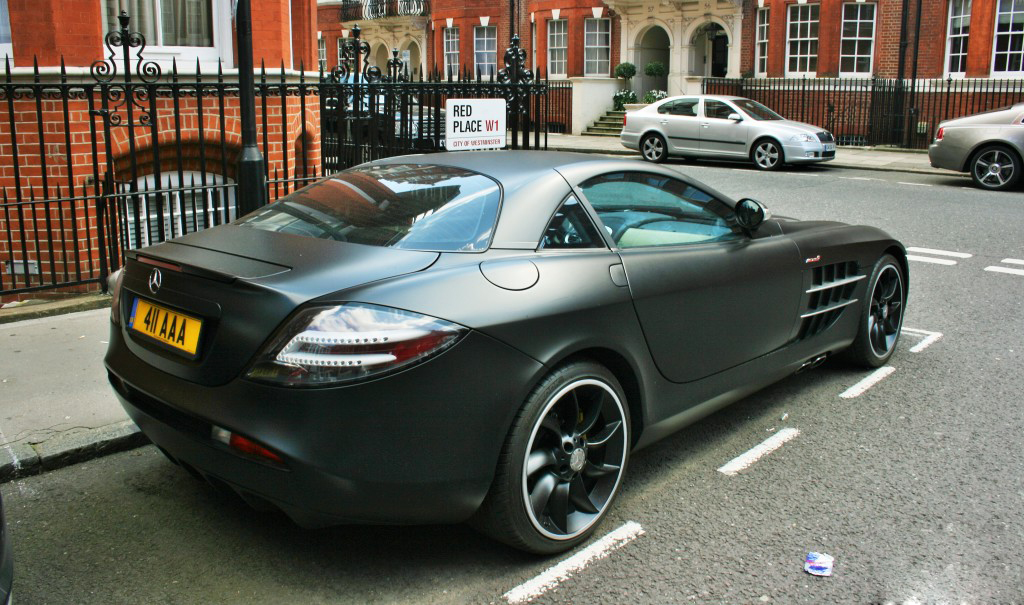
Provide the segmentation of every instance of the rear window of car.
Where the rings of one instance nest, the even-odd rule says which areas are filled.
[[[301,189],[237,221],[237,225],[264,230],[367,245],[429,251],[474,252],[486,250],[492,237],[501,199],[501,189],[497,182],[486,176],[455,167],[413,164],[387,164],[350,169]]]

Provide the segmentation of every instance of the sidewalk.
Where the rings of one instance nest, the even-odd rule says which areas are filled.
[[[836,159],[819,165],[827,167],[903,172],[925,174],[938,174],[958,177],[960,173],[931,167],[926,151],[882,148],[862,148],[842,147],[837,150]],[[627,149],[620,144],[618,137],[583,136],[558,134],[548,134],[548,150],[609,154],[639,157],[639,152]]]
[[[57,301],[38,301],[0,309],[0,340],[3,361],[0,366],[0,483],[146,444],[147,440],[128,419],[107,383],[102,361],[107,339],[109,297],[102,294],[89,294]],[[927,174],[959,175],[955,172],[931,168],[926,152],[845,147],[838,150],[836,159],[823,166]],[[548,149],[639,157],[638,153],[622,147],[617,137],[596,137],[552,134],[548,136]]]

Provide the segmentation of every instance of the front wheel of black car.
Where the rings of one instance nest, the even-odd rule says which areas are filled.
[[[1005,190],[1013,187],[1020,179],[1022,170],[1021,161],[1014,152],[1000,145],[989,145],[979,150],[973,157],[970,165],[971,175],[976,185],[985,189],[994,190]]]
[[[622,389],[614,375],[605,368],[591,361],[579,361],[563,366],[542,380],[527,399],[513,424],[505,443],[491,489],[473,521],[474,526],[494,538],[517,548],[539,554],[553,554],[573,548],[591,535],[610,508],[619,488],[627,463],[631,438],[628,408]]]
[[[903,321],[906,301],[905,275],[901,265],[892,255],[886,254],[876,263],[868,283],[868,297],[863,306],[856,339],[845,353],[848,360],[855,364],[867,367],[878,367],[886,363],[895,351]]]

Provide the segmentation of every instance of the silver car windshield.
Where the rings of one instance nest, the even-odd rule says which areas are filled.
[[[756,120],[784,120],[784,118],[767,107],[755,101],[748,99],[741,99],[731,101],[751,117]]]
[[[496,223],[502,192],[497,182],[486,176],[454,167],[410,164],[390,164],[350,169],[308,186],[236,221],[236,225],[263,230],[369,245],[428,251],[477,252],[487,249]]]

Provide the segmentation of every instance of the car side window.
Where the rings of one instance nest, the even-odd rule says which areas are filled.
[[[733,113],[738,113],[736,110],[722,101],[707,99],[704,106],[705,116],[709,118],[726,119]]]
[[[695,117],[697,116],[697,107],[700,99],[695,98],[684,98],[665,103],[658,107],[658,112],[664,114]]]
[[[628,248],[683,245],[736,239],[743,237],[735,223],[734,213],[728,206],[710,194],[686,182],[662,175],[639,172],[615,172],[595,177],[581,184],[582,191],[597,213],[604,227],[619,248]]]
[[[605,244],[587,213],[575,196],[570,196],[557,210],[546,229],[540,245],[541,249],[569,249],[605,247]]]

